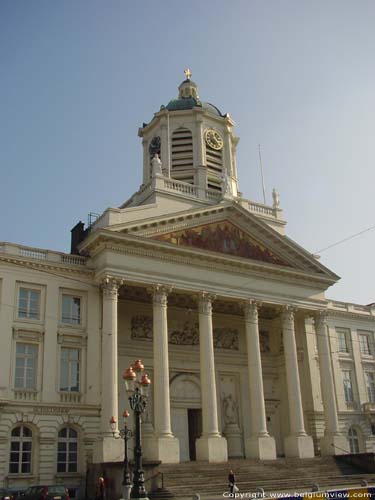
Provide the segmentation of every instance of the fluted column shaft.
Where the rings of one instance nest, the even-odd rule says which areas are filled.
[[[284,350],[286,370],[287,385],[289,408],[290,429],[291,435],[302,436],[306,435],[304,424],[302,400],[298,364],[298,360],[295,336],[294,315],[293,307],[286,307],[283,313],[283,332]]]
[[[169,288],[157,285],[153,289],[153,345],[154,367],[154,404],[155,426],[155,434],[159,437],[168,437],[172,436],[171,427],[170,404],[169,375],[168,335],[167,316],[167,295],[170,290]]]
[[[265,436],[269,435],[267,429],[263,382],[261,355],[259,337],[258,310],[257,304],[254,301],[244,304],[245,323],[248,363],[248,369],[250,396],[251,414],[251,435],[255,437]]]
[[[325,424],[325,434],[335,434],[339,433],[339,426],[337,412],[336,397],[333,376],[327,326],[325,312],[320,312],[315,315],[314,319],[317,339],[317,343],[321,376],[321,386],[324,410]]]
[[[218,428],[217,398],[216,393],[215,367],[214,358],[213,333],[212,320],[212,296],[203,292],[199,297],[198,309],[199,311],[199,327],[200,349],[200,361],[201,379],[202,401],[203,427],[203,436],[220,436]]]
[[[105,434],[112,435],[110,420],[113,415],[118,421],[118,365],[117,342],[117,320],[118,290],[121,283],[117,279],[107,278],[102,286],[103,300],[102,310],[103,314],[102,333],[102,381],[101,404],[101,431]]]

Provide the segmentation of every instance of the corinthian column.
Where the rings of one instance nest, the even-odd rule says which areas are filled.
[[[286,456],[291,457],[308,458],[314,456],[313,442],[311,437],[307,435],[305,430],[300,382],[298,366],[298,360],[295,336],[294,315],[294,309],[288,305],[284,310],[282,319],[284,348],[286,371],[288,399],[289,405],[290,435],[285,438],[285,452]]]
[[[220,435],[218,427],[218,418],[214,355],[212,317],[212,296],[204,292],[199,295],[198,309],[199,315],[200,366],[201,379],[202,414],[203,420],[203,431],[202,435],[196,442],[196,448],[197,460],[207,460],[210,462],[220,462],[227,461],[227,440]]]
[[[154,423],[155,435],[148,447],[148,457],[155,460],[159,460],[165,463],[176,463],[180,462],[179,443],[178,439],[173,436],[171,428],[169,376],[168,334],[167,315],[167,296],[171,289],[160,285],[155,285],[152,290],[153,296],[153,349],[154,371],[153,375],[154,399]]]
[[[114,441],[110,421],[113,415],[118,422],[118,353],[117,344],[118,290],[123,281],[108,276],[102,283],[102,346],[101,381],[102,386],[101,391],[101,419],[100,423],[101,435],[101,439],[95,444],[94,451],[94,462],[105,462],[121,460],[122,447],[112,441]]]
[[[251,430],[251,437],[245,441],[246,457],[264,459],[276,459],[276,449],[274,437],[269,436],[267,429],[263,383],[261,356],[259,337],[258,312],[257,302],[253,301],[248,301],[244,306],[246,336],[248,363],[249,389],[251,416],[250,422]]]
[[[331,357],[326,318],[327,313],[324,311],[319,311],[314,317],[319,359],[320,372],[322,396],[324,409],[325,427],[324,437],[320,438],[320,447],[322,455],[332,455],[343,454],[347,448],[347,440],[339,431],[339,425],[338,420],[336,398],[331,361]]]

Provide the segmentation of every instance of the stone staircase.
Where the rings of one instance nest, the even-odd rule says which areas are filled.
[[[254,492],[260,487],[264,489],[265,493],[278,491],[282,492],[311,491],[312,484],[318,484],[321,490],[344,487],[360,486],[362,480],[366,480],[370,484],[375,483],[375,473],[367,474],[352,466],[336,461],[334,457],[317,457],[310,459],[282,458],[271,461],[247,460],[233,459],[226,463],[212,464],[205,462],[191,462],[174,465],[161,465],[158,470],[164,474],[164,486],[176,497],[191,497],[195,493],[215,498],[222,497],[223,492],[228,490],[228,483],[227,478],[229,469],[233,469],[236,476],[236,483],[242,493],[249,492]]]

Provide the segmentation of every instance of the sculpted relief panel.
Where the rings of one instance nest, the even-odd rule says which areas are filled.
[[[169,331],[169,343],[176,345],[199,345],[199,327],[198,322],[185,321],[182,328],[174,328]],[[239,334],[237,329],[226,327],[222,327],[220,328],[214,328],[213,332],[214,342],[214,347],[217,348],[233,350],[239,350]],[[137,340],[141,340],[148,341],[153,339],[153,322],[151,316],[142,315],[132,316],[131,323],[131,338]]]

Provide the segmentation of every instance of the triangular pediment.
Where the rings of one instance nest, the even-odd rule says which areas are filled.
[[[111,226],[110,230],[132,237],[136,237],[137,241],[146,240],[161,244],[179,252],[184,251],[200,252],[201,258],[211,256],[239,259],[244,263],[260,265],[262,270],[269,267],[273,269],[277,266],[287,272],[299,271],[331,283],[337,282],[338,277],[323,265],[311,254],[285,235],[281,234],[264,221],[235,202],[227,202],[212,206],[190,209],[183,211],[139,218],[139,219]]]
[[[181,246],[191,247],[254,260],[285,266],[289,265],[286,261],[233,223],[227,220],[204,224],[158,235],[151,237],[153,239]]]

